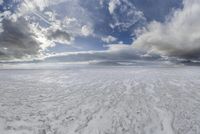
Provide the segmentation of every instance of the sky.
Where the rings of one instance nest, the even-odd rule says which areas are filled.
[[[192,60],[199,61],[200,55],[200,0],[0,0],[0,62],[33,62],[37,61],[54,62],[68,62],[91,61],[121,61],[144,60],[168,60],[172,59],[183,60]]]

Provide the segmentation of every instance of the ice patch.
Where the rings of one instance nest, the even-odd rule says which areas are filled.
[[[161,68],[151,67],[153,68],[141,67],[92,67],[85,67],[56,70],[57,69],[49,70],[14,70],[0,70],[0,134],[180,134],[200,134],[200,81],[200,72],[199,68],[191,67]]]

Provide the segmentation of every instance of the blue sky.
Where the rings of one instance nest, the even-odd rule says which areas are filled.
[[[133,59],[140,57],[148,57],[152,58],[156,55],[160,55],[160,57],[167,57],[196,58],[197,54],[191,48],[191,51],[185,51],[176,47],[172,48],[174,45],[174,41],[179,45],[181,45],[181,40],[185,37],[169,29],[181,21],[189,21],[180,18],[186,17],[183,12],[189,12],[188,9],[193,10],[194,17],[200,13],[193,8],[195,6],[199,6],[199,2],[196,0],[192,0],[189,5],[189,0],[106,0],[30,0],[0,0],[1,5],[0,8],[1,13],[0,28],[0,48],[1,46],[0,57],[1,61],[17,60],[42,60],[53,57],[66,56],[73,54],[76,56],[84,53],[87,55],[92,53],[97,54],[102,53],[98,59],[109,58],[110,53],[116,53],[116,60],[120,60],[125,56]],[[173,42],[171,43],[162,42],[162,40],[173,40]],[[178,38],[172,39],[175,37],[167,37],[171,34]],[[176,51],[180,51],[180,54],[176,55]],[[189,42],[191,39],[186,40],[185,42]],[[188,27],[189,27],[189,24],[184,24]],[[160,42],[161,46],[157,46]],[[197,46],[194,41],[195,46]]]

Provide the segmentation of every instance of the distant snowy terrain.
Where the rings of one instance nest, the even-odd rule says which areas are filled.
[[[91,67],[70,67],[63,69],[20,69],[0,70],[0,134],[200,134],[200,69],[197,67],[147,67],[110,67],[112,66],[102,67],[93,66]]]

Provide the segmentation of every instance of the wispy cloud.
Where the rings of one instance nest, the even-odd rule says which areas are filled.
[[[114,29],[115,28],[117,28],[122,31],[126,31],[130,29],[132,27],[138,23],[139,24],[143,27],[146,22],[146,18],[144,16],[143,12],[137,9],[133,3],[127,0],[110,0],[108,4],[108,8],[110,13],[111,14],[114,21],[110,24],[110,27]]]

